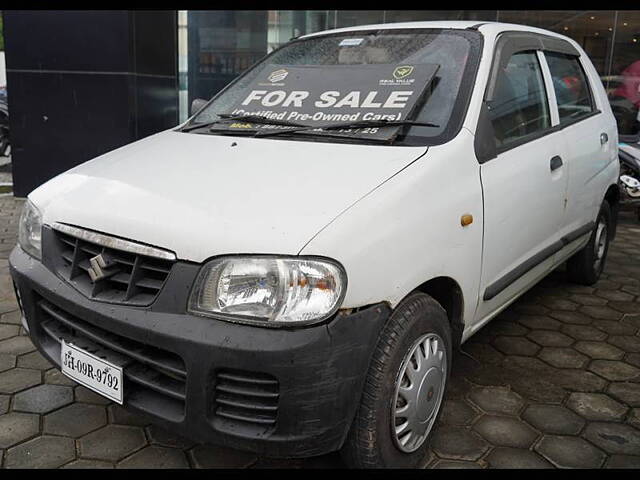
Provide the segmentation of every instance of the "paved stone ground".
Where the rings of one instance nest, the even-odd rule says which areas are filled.
[[[622,214],[619,235],[612,247],[603,277],[593,288],[568,284],[562,268],[553,273],[466,343],[453,361],[454,368],[441,419],[432,437],[429,467],[441,468],[562,467],[617,467],[640,468],[640,224],[628,213]],[[196,444],[155,427],[67,379],[38,354],[21,329],[6,260],[14,243],[21,202],[10,197],[0,198],[0,465],[7,468],[150,467],[342,467],[338,454],[305,460],[271,460],[224,448]]]

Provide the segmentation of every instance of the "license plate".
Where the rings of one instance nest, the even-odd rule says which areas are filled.
[[[120,404],[123,404],[122,373],[122,368],[104,360],[86,351],[79,348],[72,344],[62,341],[61,356],[61,369],[62,373],[88,388]]]

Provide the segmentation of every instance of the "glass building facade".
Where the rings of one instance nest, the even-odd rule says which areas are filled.
[[[187,118],[191,101],[196,98],[210,98],[232,80],[269,52],[297,36],[328,29],[369,24],[437,20],[462,20],[495,21],[530,25],[561,33],[575,39],[590,56],[603,81],[616,116],[621,134],[635,134],[639,131],[638,113],[640,105],[640,11],[611,10],[581,11],[435,10],[302,10],[220,11],[178,11],[178,24],[179,113],[181,122]]]

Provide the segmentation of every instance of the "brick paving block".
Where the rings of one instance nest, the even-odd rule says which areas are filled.
[[[605,453],[600,450],[581,438],[568,436],[545,435],[535,448],[536,451],[557,467],[564,468],[597,468],[601,466],[606,457]]]
[[[8,411],[11,397],[8,395],[0,395],[0,415],[4,414]]]
[[[485,440],[476,433],[463,427],[451,427],[444,429],[439,429],[435,431],[431,441],[431,447],[438,456],[449,459],[474,461],[478,459],[488,450],[489,446]]]
[[[562,323],[548,316],[534,315],[523,315],[518,320],[521,324],[531,329],[558,330],[562,325]]]
[[[588,424],[583,434],[586,439],[603,450],[611,454],[637,455],[640,451],[640,431],[629,425],[618,423],[609,423],[593,422]]]
[[[614,382],[609,385],[608,392],[611,396],[632,407],[640,407],[640,383],[632,382]]]
[[[592,323],[594,319],[582,313],[573,311],[554,311],[549,314],[549,316],[555,319],[560,321],[565,324],[578,325],[588,325]]]
[[[65,375],[57,368],[53,368],[46,371],[44,375],[44,379],[45,383],[49,384],[69,386],[73,387],[74,386],[78,385],[77,383]]]
[[[472,428],[492,445],[519,448],[529,448],[533,443],[538,435],[534,430],[525,423],[518,419],[511,417],[485,415],[478,420]]]
[[[19,368],[14,368],[0,373],[0,393],[11,394],[21,391],[41,383],[41,372],[35,370]]]
[[[565,347],[574,343],[574,339],[562,333],[556,331],[538,330],[534,330],[527,335],[527,338],[544,347]]]
[[[576,369],[584,367],[588,363],[589,359],[587,356],[583,355],[571,348],[544,347],[539,353],[538,358],[557,368],[572,368]]]
[[[0,340],[8,339],[14,337],[18,335],[20,330],[20,326],[11,324],[0,324]]]
[[[626,363],[630,364],[636,367],[640,368],[640,354],[637,354],[633,353],[631,354],[627,354],[624,359]]]
[[[491,451],[485,460],[488,464],[489,468],[506,469],[522,468],[529,469],[540,469],[553,468],[553,466],[539,455],[532,451],[522,449],[506,447],[497,447]]]
[[[43,431],[47,433],[77,438],[87,434],[107,424],[107,416],[104,406],[95,405],[80,403],[75,403],[70,405],[45,416],[43,422]]]
[[[502,367],[506,369],[525,370],[532,372],[535,375],[547,375],[557,370],[546,363],[535,357],[531,357],[515,355],[508,355],[502,363]]]
[[[77,402],[89,403],[93,404],[104,405],[104,406],[109,405],[112,403],[109,399],[84,387],[85,386],[78,385],[75,389],[75,398]]]
[[[118,425],[107,425],[83,437],[78,441],[80,456],[83,457],[111,461],[119,461],[142,447],[147,443],[142,429],[137,427]]]
[[[19,411],[44,414],[73,402],[73,392],[71,387],[44,384],[26,390],[15,395],[13,407],[14,411]]]
[[[191,440],[175,434],[155,425],[150,425],[146,430],[149,438],[152,444],[157,444],[161,446],[173,448],[188,449],[195,445],[195,442]]]
[[[0,416],[0,448],[7,448],[12,446],[37,434],[39,430],[39,417],[36,415],[11,412]]]
[[[568,299],[563,298],[555,296],[546,296],[541,299],[540,303],[548,307],[552,311],[572,311],[577,310],[580,305]]]
[[[629,415],[627,422],[631,425],[640,430],[640,408],[635,408],[633,409],[632,409]]]
[[[637,329],[633,326],[618,320],[593,320],[592,326],[610,335],[634,335]]]
[[[15,336],[5,340],[0,341],[0,354],[4,353],[14,355],[19,355],[30,352],[36,350],[31,341],[28,337],[20,336]]]
[[[115,468],[113,464],[105,461],[96,460],[88,459],[79,459],[72,462],[68,463],[61,467],[63,469],[111,469]]]
[[[636,336],[610,336],[607,341],[609,343],[618,347],[623,350],[627,352],[636,353],[640,353],[640,337]]]
[[[479,343],[470,341],[464,344],[463,349],[466,353],[472,356],[476,360],[481,363],[486,363],[494,365],[500,365],[504,359],[504,355],[495,349],[492,345],[485,343]]]
[[[472,408],[466,401],[459,399],[453,399],[451,400],[445,400],[443,404],[439,419],[442,424],[449,425],[470,425],[480,414]]]
[[[486,412],[508,414],[516,415],[524,406],[524,402],[521,396],[507,388],[493,387],[476,387],[470,391],[469,397],[475,404]]]
[[[589,325],[572,325],[566,324],[562,326],[561,331],[571,337],[577,340],[583,340],[600,341],[606,339],[607,334],[601,330],[600,330]]]
[[[623,358],[625,352],[614,346],[604,342],[579,341],[572,347],[580,352],[594,359],[615,360],[619,360]]]
[[[186,468],[190,468],[185,454],[182,450],[157,446],[147,446],[117,464],[116,468],[135,469]]]
[[[498,336],[492,342],[494,347],[506,355],[513,355],[534,356],[539,351],[540,347],[534,343],[523,337],[518,337]]]
[[[523,326],[511,320],[500,320],[498,321],[494,320],[487,326],[487,330],[490,332],[492,336],[502,335],[509,336],[521,336],[526,335],[529,330]]]
[[[568,435],[576,435],[581,431],[585,424],[585,420],[570,410],[562,406],[556,405],[534,404],[528,406],[523,414],[523,419],[531,425],[542,432],[547,434]]]
[[[29,368],[37,370],[48,370],[52,368],[52,364],[46,359],[37,351],[25,354],[18,357],[17,364],[18,367]]]
[[[56,468],[75,459],[75,445],[72,439],[63,437],[45,436],[41,436],[20,445],[12,448],[7,451],[5,464],[5,468]]]
[[[604,468],[619,469],[636,469],[640,470],[640,456],[618,455],[613,455],[609,457],[609,458]]]
[[[144,427],[150,424],[149,420],[143,416],[129,411],[118,405],[113,404],[108,407],[108,414],[110,423]]]
[[[593,295],[576,293],[569,295],[569,299],[579,304],[584,305],[603,305],[607,304],[607,300]]]
[[[636,301],[635,305],[637,310],[634,312],[625,314],[620,322],[629,325],[636,328],[638,330],[640,330],[640,306]],[[640,296],[638,298],[640,301]]]
[[[10,309],[5,313],[0,316],[0,323],[17,325],[21,325],[21,314],[18,308],[17,303],[13,302],[0,302],[0,311],[4,309]]]
[[[476,463],[472,462],[463,461],[443,460],[439,460],[429,467],[435,469],[482,469],[483,467]]]
[[[636,314],[640,312],[640,308],[636,302],[629,301],[625,302],[620,302],[614,301],[607,303],[609,307],[620,312],[624,314]]]
[[[602,298],[608,301],[621,302],[626,302],[634,300],[634,295],[618,290],[603,290],[597,289],[594,295],[598,297]]]
[[[640,375],[640,369],[629,364],[620,361],[600,360],[594,360],[588,367],[589,370],[601,376],[602,377],[612,381],[629,381],[638,379]]]
[[[14,368],[16,365],[17,357],[13,355],[5,354],[0,354],[0,372],[3,372],[10,369]]]
[[[624,416],[629,408],[604,394],[596,393],[583,393],[575,392],[571,393],[567,401],[567,407],[588,420],[607,421],[620,421]]]
[[[207,445],[198,445],[190,451],[191,458],[196,468],[245,468],[250,466],[257,460],[256,456],[250,453],[235,450],[223,447],[219,447]]]

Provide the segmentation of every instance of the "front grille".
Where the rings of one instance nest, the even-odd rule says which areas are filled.
[[[44,337],[43,346],[55,356],[59,357],[61,339],[123,368],[124,382],[123,389],[125,402],[146,411],[179,421],[183,418],[186,398],[186,370],[183,360],[174,353],[121,336],[90,324],[61,309],[44,299],[40,299],[37,303],[40,328]],[[56,347],[55,352],[51,352],[52,345]]]
[[[265,426],[275,425],[278,411],[279,385],[278,380],[272,376],[264,373],[230,370],[221,370],[216,373],[215,394],[215,415],[229,420]]]
[[[57,230],[53,230],[57,242],[60,261],[57,268],[59,274],[81,292],[90,298],[103,301],[117,303],[124,303],[144,306],[152,303],[163,286],[175,261],[156,258],[100,245],[68,234]],[[98,255],[109,263],[103,270],[106,276],[98,279],[92,279],[93,270],[91,260]]]

